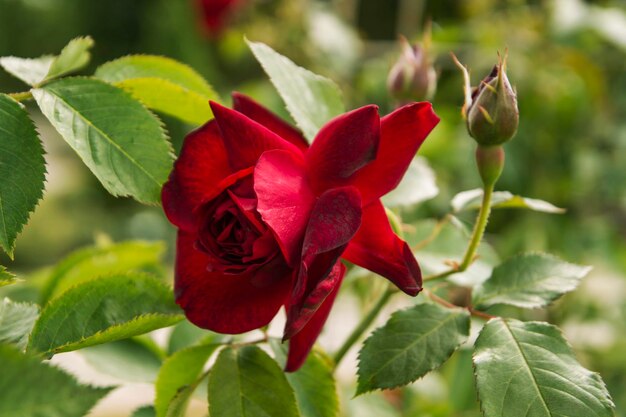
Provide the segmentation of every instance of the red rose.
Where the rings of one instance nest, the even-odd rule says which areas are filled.
[[[439,121],[428,102],[406,105],[380,120],[376,106],[370,105],[336,117],[322,128],[310,148],[299,132],[247,97],[234,94],[234,111],[212,102],[215,119],[187,136],[180,155],[162,193],[163,207],[170,221],[178,227],[175,275],[175,297],[190,321],[201,327],[223,333],[241,333],[267,325],[283,305],[288,315],[283,339],[291,339],[286,370],[293,371],[301,366],[326,321],[345,271],[340,257],[386,277],[408,294],[415,295],[421,290],[420,270],[407,244],[393,233],[380,200],[382,196],[397,186],[422,142]]]

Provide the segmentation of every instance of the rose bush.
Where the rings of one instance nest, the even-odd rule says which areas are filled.
[[[346,270],[341,258],[384,276],[406,293],[415,296],[421,289],[420,269],[408,245],[392,231],[380,198],[397,186],[422,142],[439,121],[428,102],[409,104],[380,119],[376,105],[369,105],[336,117],[322,128],[310,147],[298,131],[249,98],[235,93],[233,110],[211,102],[215,119],[188,135],[162,194],[163,206],[168,218],[178,229],[175,275],[175,297],[190,321],[203,328],[230,334],[246,332],[267,325],[283,305],[288,313],[283,340],[291,340],[286,370],[293,371],[301,366],[325,323]]]

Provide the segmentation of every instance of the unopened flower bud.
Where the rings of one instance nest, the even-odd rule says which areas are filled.
[[[401,102],[422,101],[428,101],[433,97],[436,89],[436,73],[431,63],[428,53],[427,41],[423,44],[418,43],[411,45],[406,38],[401,37],[400,41],[402,45],[402,53],[390,71],[387,82],[388,91],[392,97]]]
[[[511,86],[504,70],[505,60],[494,67],[489,75],[472,91],[465,109],[469,134],[480,144],[488,146],[503,144],[512,138],[516,133],[519,122],[519,114],[516,94]]]

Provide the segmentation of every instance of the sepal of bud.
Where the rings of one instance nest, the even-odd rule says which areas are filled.
[[[486,186],[490,186],[494,185],[502,173],[505,161],[505,153],[503,147],[500,145],[495,145],[487,146],[479,144],[475,154],[478,170],[484,185]]]
[[[488,146],[504,144],[516,134],[519,122],[519,114],[516,94],[511,86],[505,71],[506,58],[500,61],[475,89],[469,91],[469,77],[466,69],[457,62],[464,72],[465,80],[465,101],[464,112],[467,123],[468,132],[479,144]]]
[[[387,83],[388,91],[393,98],[401,102],[424,101],[430,100],[434,95],[436,89],[437,77],[436,72],[430,60],[428,42],[420,43],[410,44],[406,38],[401,37],[400,41],[402,48],[401,54],[391,69],[388,76]]]

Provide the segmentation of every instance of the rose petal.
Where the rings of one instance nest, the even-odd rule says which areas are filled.
[[[298,155],[302,153],[298,148],[267,128],[258,123],[239,112],[229,109],[211,100],[210,104],[221,133],[230,166],[234,170],[238,170],[254,166],[262,153],[269,150],[280,149],[286,150]]]
[[[193,231],[196,225],[194,210],[210,196],[220,192],[220,183],[232,173],[226,157],[226,152],[216,123],[211,121],[188,135],[183,144],[180,155],[175,163],[174,168],[162,190],[162,198],[163,208],[169,220],[175,225],[188,231]]]
[[[266,273],[246,273],[239,275],[225,274],[207,271],[208,256],[194,248],[196,236],[179,230],[177,241],[175,276],[175,291],[177,303],[184,309],[188,319],[199,327],[222,333],[235,334],[253,330],[269,323],[285,302],[291,283],[291,271],[286,268],[277,268],[273,264],[271,274],[274,278],[268,281]]]
[[[240,93],[236,92],[232,94],[233,102],[233,106],[235,110],[245,115],[251,119],[259,123],[299,148],[301,151],[306,151],[309,147],[308,143],[300,131],[284,121],[273,113],[249,97]]]
[[[292,266],[298,263],[301,251],[302,242],[315,198],[307,181],[302,160],[290,152],[279,150],[265,152],[257,163],[254,173],[254,188],[258,197],[257,209],[263,220],[274,232],[287,262]]]
[[[357,171],[375,158],[380,138],[380,122],[377,106],[369,105],[341,115],[333,119],[324,126],[317,135],[306,155],[306,160],[316,188],[322,190],[339,185],[347,185],[346,181]]]
[[[348,246],[342,257],[351,262],[387,278],[407,294],[414,296],[422,290],[422,279],[419,267],[408,245],[395,234],[391,228],[383,206],[379,200],[364,207],[361,227]]]
[[[337,262],[330,274],[329,280],[335,283],[334,287],[304,327],[290,339],[288,356],[285,371],[290,372],[296,371],[301,367],[319,335],[327,319],[338,292],[346,270],[345,266],[341,262]]]
[[[420,146],[427,136],[440,120],[433,111],[430,103],[423,102],[410,104],[402,107],[381,119],[381,134],[379,147],[375,160],[357,172],[351,184],[358,188],[362,195],[364,205],[384,195],[396,187],[399,183]]]
[[[329,274],[349,242],[357,232],[361,223],[361,207],[360,196],[357,189],[353,187],[344,187],[328,190],[319,197],[312,211],[304,239],[302,250],[302,261],[294,287],[287,308],[287,320],[283,338],[288,339],[301,330],[331,291],[335,284]]]

